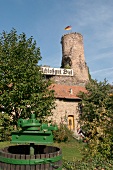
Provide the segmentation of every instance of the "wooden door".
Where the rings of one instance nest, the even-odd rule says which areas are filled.
[[[74,130],[74,116],[73,115],[69,115],[68,118],[68,127],[70,130]]]

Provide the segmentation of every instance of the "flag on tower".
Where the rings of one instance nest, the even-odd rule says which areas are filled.
[[[65,26],[65,30],[71,30],[73,28],[71,26],[67,26],[66,28]]]

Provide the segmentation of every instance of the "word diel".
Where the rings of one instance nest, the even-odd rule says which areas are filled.
[[[45,67],[41,67],[41,71],[43,74],[50,75],[58,75],[69,76],[73,76],[73,69],[57,68]]]

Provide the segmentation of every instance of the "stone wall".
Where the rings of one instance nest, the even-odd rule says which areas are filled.
[[[52,119],[53,122],[58,124],[62,123],[67,125],[68,127],[68,116],[71,115],[73,116],[74,120],[74,129],[71,130],[73,130],[75,135],[77,136],[78,135],[77,130],[79,126],[78,124],[79,116],[78,105],[78,101],[72,100],[60,99],[56,99],[56,109],[53,110],[53,116],[49,118]]]
[[[73,71],[76,82],[83,82],[88,81],[88,69],[85,61],[84,52],[83,38],[81,34],[77,33],[69,33],[71,34],[67,34],[63,36],[62,37],[61,41],[62,47],[62,67],[69,67],[74,70]]]
[[[68,33],[70,34],[66,34],[61,38],[62,50],[62,62],[61,67],[64,68],[68,68],[73,69],[73,76],[60,76],[54,75],[56,76],[50,76],[46,75],[46,77],[51,79],[53,82],[53,83],[72,86],[85,86],[85,84],[89,81],[88,70],[85,60],[84,53],[83,38],[81,34],[77,33]],[[62,99],[56,99],[56,105],[57,105],[55,110],[53,110],[53,113],[52,120],[58,124],[62,122],[63,123],[67,124],[68,127],[69,123],[68,120],[69,116],[72,116],[74,119],[74,128],[73,130],[76,136],[78,135],[77,130],[79,127],[78,121],[79,119],[78,103],[80,101],[68,99],[70,100]]]
[[[88,69],[85,61],[84,52],[83,38],[81,34],[77,33],[68,33],[70,34],[66,34],[61,38],[62,50],[62,62],[61,67],[64,68],[68,68],[73,69],[73,77],[65,76],[51,76],[51,80],[55,83],[59,84],[72,85],[76,85],[85,86],[89,79],[88,73]]]
[[[68,85],[72,86],[70,85],[75,86],[79,86],[77,85],[81,86],[85,86],[85,84],[89,81],[87,80],[88,81],[84,80],[80,79],[82,80],[78,79],[76,76],[70,77],[72,76],[68,77],[70,76],[59,76],[55,75],[57,76],[51,76],[51,78],[50,78],[54,84],[56,83],[57,84]]]

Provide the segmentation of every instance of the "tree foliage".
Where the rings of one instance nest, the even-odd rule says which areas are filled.
[[[36,41],[33,40],[33,36],[27,39],[25,33],[18,35],[17,34],[17,30],[13,29],[8,33],[4,31],[3,31],[1,35],[0,36],[0,82],[1,80],[0,89],[0,107],[1,111],[4,111],[4,114],[8,114],[8,115],[12,121],[13,118],[13,125],[17,123],[18,118],[23,117],[21,118],[26,118],[30,116],[31,112],[35,112],[37,117],[38,117],[43,120],[45,117],[51,115],[51,111],[54,107],[54,95],[53,91],[48,89],[48,88],[51,83],[50,81],[46,81],[40,71],[40,67],[38,65],[39,60],[41,60],[40,50],[41,49],[36,47]]]
[[[87,93],[80,93],[80,95],[78,95],[82,98],[82,102],[80,103],[82,108],[82,113],[80,116],[80,123],[82,128],[85,133],[89,148],[88,153],[90,150],[90,154],[93,156],[99,155],[103,157],[111,157],[113,154],[113,95],[111,92],[112,87],[110,84],[109,85],[105,79],[104,82],[99,82],[99,84],[96,80],[92,80],[86,85]]]

